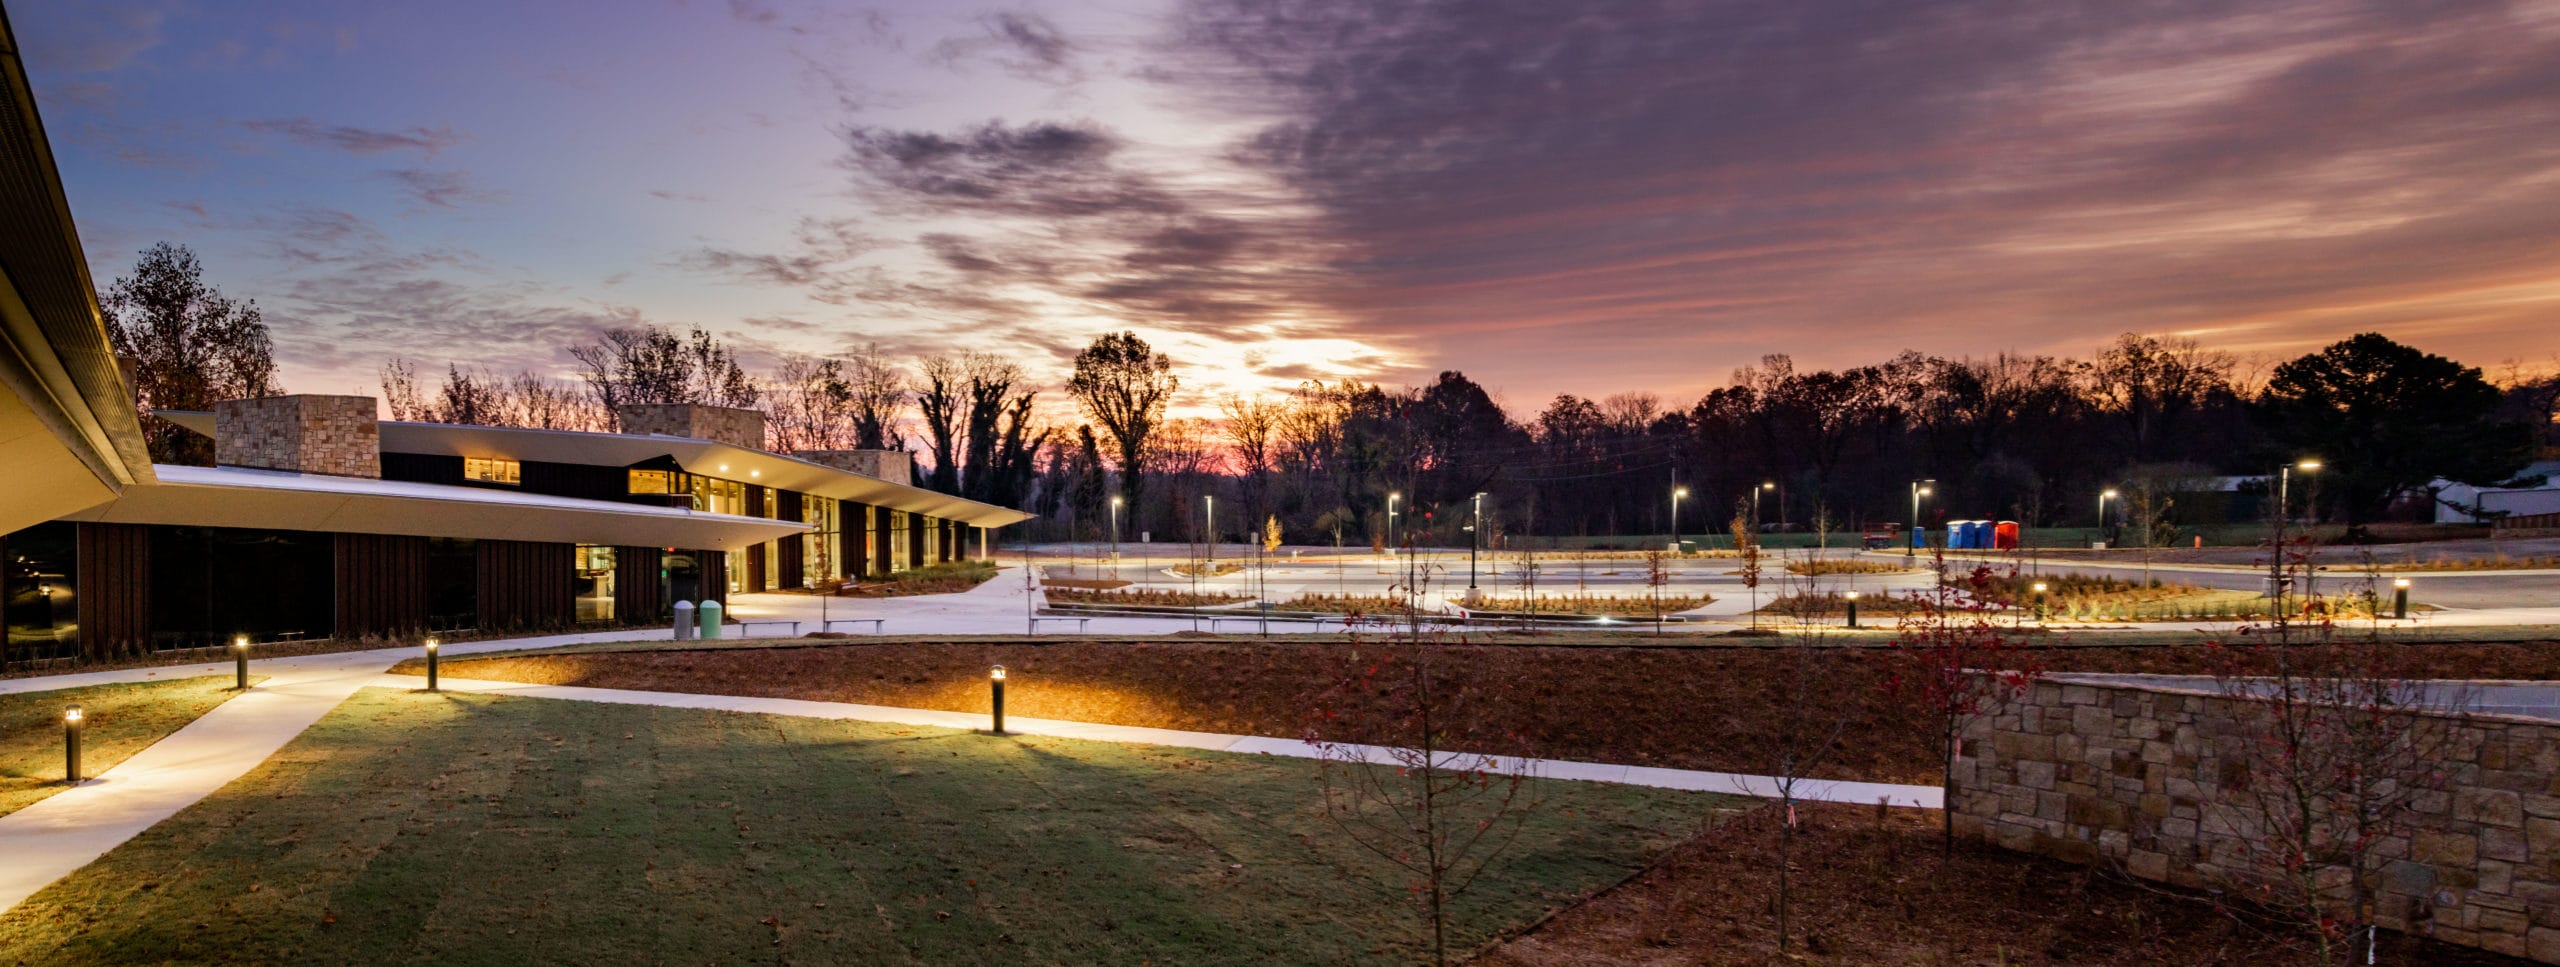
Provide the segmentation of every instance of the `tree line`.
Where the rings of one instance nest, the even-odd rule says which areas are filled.
[[[1932,481],[1926,519],[2000,517],[2038,526],[2091,523],[2101,490],[2119,489],[2121,512],[2204,522],[2216,510],[2192,496],[2219,476],[2261,476],[2298,457],[2320,456],[2328,466],[2292,509],[2353,523],[2424,511],[2429,480],[2501,484],[2560,444],[2560,375],[2511,368],[2500,377],[2367,333],[2261,370],[2189,339],[2125,334],[2084,359],[2011,353],[1960,359],[1908,351],[1869,365],[1810,370],[1779,354],[1737,368],[1725,384],[1684,405],[1638,389],[1594,399],[1562,393],[1533,413],[1513,414],[1461,371],[1412,387],[1311,380],[1285,393],[1216,398],[1201,416],[1171,416],[1183,385],[1177,363],[1132,332],[1106,333],[1078,354],[1063,389],[1076,419],[1052,424],[1038,399],[1045,389],[1013,361],[991,353],[934,354],[901,361],[871,346],[846,354],[787,354],[759,375],[707,329],[611,327],[569,351],[575,374],[497,373],[451,365],[430,378],[398,358],[382,367],[383,397],[393,419],[612,431],[614,406],[629,403],[704,403],[766,410],[769,447],[783,453],[852,448],[910,451],[923,486],[1043,515],[1047,537],[1101,538],[1115,513],[1125,537],[1238,540],[1277,527],[1293,542],[1383,545],[1390,531],[1419,543],[1457,543],[1482,494],[1486,532],[1557,539],[1711,531],[1754,509],[1765,526],[1803,527],[1818,514],[1842,526],[1908,519],[1914,482]],[[278,394],[270,337],[256,306],[223,298],[185,247],[158,244],[101,299],[116,349],[131,358],[143,409],[205,409],[218,399]],[[209,463],[209,446],[163,421],[146,421],[155,460]]]

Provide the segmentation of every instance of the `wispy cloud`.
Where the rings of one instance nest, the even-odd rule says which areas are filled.
[[[989,63],[1009,75],[1025,80],[1054,84],[1079,82],[1083,76],[1073,61],[1078,48],[1051,20],[1034,13],[1007,10],[979,18],[980,33],[973,36],[949,38],[935,45],[930,54],[932,61],[948,66],[960,66],[974,62]]]
[[[456,209],[471,205],[492,204],[503,201],[506,195],[502,192],[474,187],[463,172],[410,168],[385,171],[386,176],[392,179],[422,207],[433,209]]]
[[[372,155],[398,151],[415,151],[430,157],[465,140],[465,135],[446,127],[414,127],[399,129],[380,129],[323,123],[306,117],[242,120],[240,126],[252,132],[281,138],[310,147],[337,150],[359,155]]]

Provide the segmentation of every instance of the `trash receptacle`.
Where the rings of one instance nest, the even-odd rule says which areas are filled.
[[[718,639],[722,637],[723,606],[718,600],[704,600],[697,609],[701,639]]]
[[[696,625],[696,606],[691,602],[679,600],[673,604],[673,636],[675,640],[687,640],[694,636]]]

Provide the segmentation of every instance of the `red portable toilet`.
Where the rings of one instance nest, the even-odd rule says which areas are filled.
[[[2010,550],[2019,548],[2020,532],[2018,523],[2014,521],[2001,521],[1997,523],[1994,535],[1994,545],[1996,549]]]

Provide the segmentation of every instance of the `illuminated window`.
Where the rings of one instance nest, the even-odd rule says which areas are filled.
[[[670,475],[668,471],[658,470],[630,470],[629,475],[629,483],[628,492],[634,494],[662,494],[684,492],[680,489],[671,489]]]
[[[521,485],[519,461],[497,458],[465,457],[464,462],[464,476],[465,480],[512,485]]]

